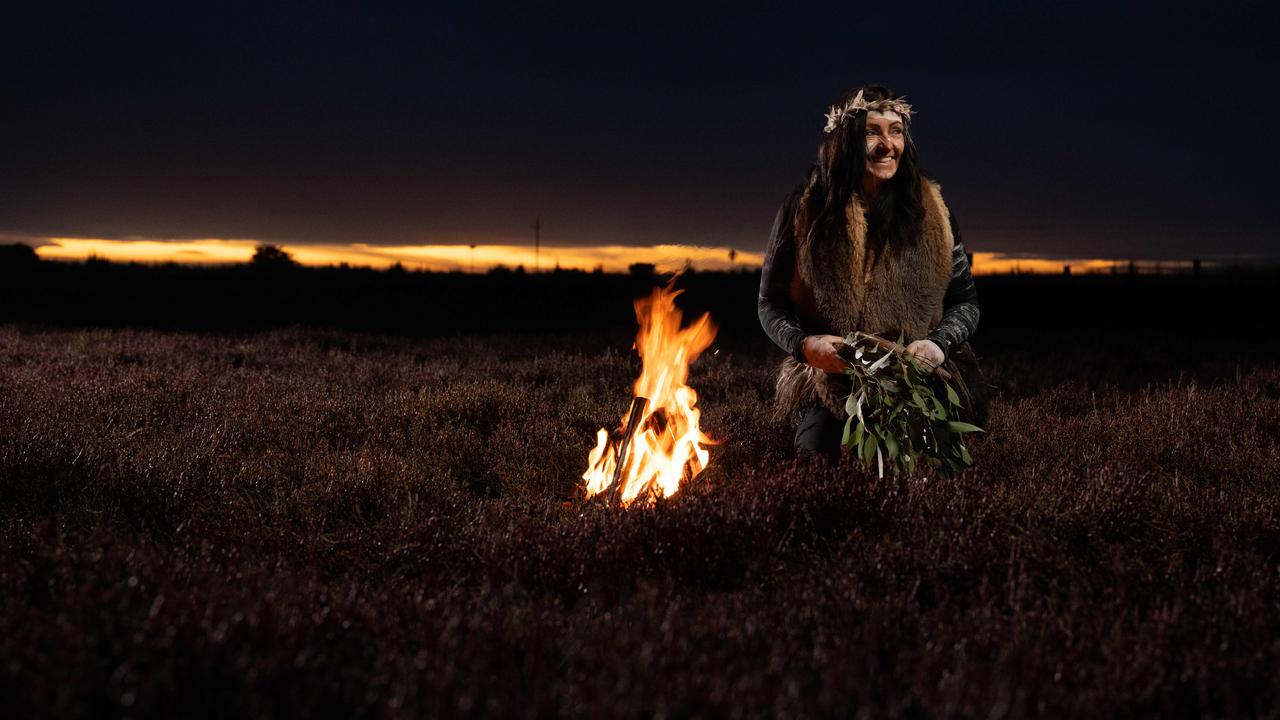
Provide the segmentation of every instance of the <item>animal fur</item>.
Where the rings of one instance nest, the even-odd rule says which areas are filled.
[[[941,322],[943,299],[950,280],[953,239],[947,209],[936,182],[923,180],[923,215],[918,243],[907,247],[878,247],[869,241],[865,207],[855,192],[846,207],[847,243],[813,242],[796,244],[796,267],[790,283],[790,298],[800,323],[808,332],[843,336],[857,330],[895,339],[901,334],[907,343],[924,337]],[[828,374],[787,357],[779,369],[776,384],[776,408],[781,416],[794,416],[819,401],[840,419],[845,419],[844,402],[851,388],[848,376]],[[812,185],[806,191],[796,207],[805,209]]]

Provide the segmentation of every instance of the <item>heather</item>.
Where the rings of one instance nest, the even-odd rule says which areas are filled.
[[[1280,371],[1261,354],[1250,362],[1206,352],[1174,378],[1152,375],[1150,358],[1178,350],[1181,340],[1152,340],[1131,357],[1106,358],[1107,343],[1082,341],[1051,361],[1030,346],[989,357],[990,381],[1001,389],[986,435],[973,441],[975,467],[954,477],[878,477],[856,465],[831,466],[792,458],[789,429],[767,413],[776,352],[713,350],[693,366],[706,431],[718,441],[708,471],[670,500],[628,511],[579,500],[578,483],[597,427],[617,424],[639,364],[614,337],[504,335],[419,339],[301,328],[230,334],[0,327],[0,529],[0,695],[17,716],[663,716],[960,715],[1263,715],[1277,708],[1280,640],[1273,611],[1280,586]]]

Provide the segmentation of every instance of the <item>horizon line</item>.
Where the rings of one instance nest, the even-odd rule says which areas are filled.
[[[440,272],[484,273],[496,268],[531,268],[534,273],[554,269],[627,273],[634,264],[653,264],[655,272],[668,273],[686,269],[714,271],[757,270],[763,263],[763,253],[722,246],[667,244],[644,246],[622,245],[567,246],[490,245],[472,244],[448,245],[301,244],[269,243],[257,240],[212,238],[189,240],[174,240],[47,237],[33,249],[40,259],[54,261],[85,261],[93,259],[142,264],[225,265],[249,263],[259,246],[270,245],[285,251],[300,265],[311,267],[343,266],[385,269],[398,265],[406,269]],[[1237,256],[1227,259],[1213,256],[1185,259],[1067,257],[1022,253],[970,252],[973,275],[1004,274],[1085,274],[1190,270],[1198,266],[1205,269],[1232,264],[1268,262],[1263,256]]]

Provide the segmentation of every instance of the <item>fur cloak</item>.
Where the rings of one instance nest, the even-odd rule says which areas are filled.
[[[922,179],[923,216],[917,243],[904,247],[880,246],[869,240],[865,206],[855,192],[846,207],[846,243],[797,242],[795,267],[789,289],[790,300],[801,325],[809,332],[844,336],[856,329],[894,340],[901,335],[906,343],[923,338],[941,322],[945,294],[950,281],[954,240],[947,209],[936,182]],[[819,401],[841,421],[846,417],[844,402],[851,390],[849,378],[842,374],[828,374],[787,357],[779,368],[776,384],[777,411],[790,418]],[[964,375],[969,374],[955,364],[973,358],[967,343],[953,349],[947,364]],[[796,205],[796,213],[803,212],[813,188],[811,183]],[[798,218],[793,218],[793,227],[806,227]]]

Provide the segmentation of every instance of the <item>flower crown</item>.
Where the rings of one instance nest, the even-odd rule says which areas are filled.
[[[845,118],[861,111],[897,112],[906,121],[910,120],[912,109],[910,105],[905,102],[903,97],[895,98],[889,98],[868,102],[864,97],[864,90],[859,90],[858,94],[841,108],[833,104],[826,115],[827,121],[824,131],[829,133],[837,128]]]

